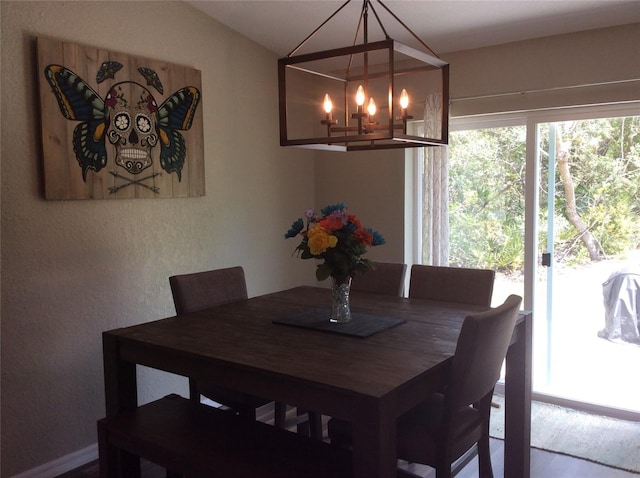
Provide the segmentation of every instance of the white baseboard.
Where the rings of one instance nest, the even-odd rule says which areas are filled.
[[[11,478],[53,478],[59,475],[70,471],[98,459],[98,446],[97,443],[90,446],[67,455],[55,460],[14,476]]]

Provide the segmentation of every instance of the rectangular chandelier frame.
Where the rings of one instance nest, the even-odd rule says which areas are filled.
[[[339,151],[351,151],[448,145],[449,91],[449,64],[437,57],[415,49],[388,38],[380,41],[281,58],[278,65],[280,145]],[[440,108],[435,112],[439,129],[429,137],[425,134],[421,136],[412,133],[412,128],[407,126],[414,118],[397,101],[401,88],[412,91],[412,113],[420,112],[419,119],[423,119],[426,97],[429,92],[439,94]],[[375,86],[381,104],[373,118],[354,106],[355,86],[363,83],[370,96]],[[321,107],[322,87],[331,89],[332,95],[338,97],[336,120],[329,111],[323,120]],[[418,96],[418,89],[430,83],[436,84],[422,96]],[[350,64],[346,69],[335,66],[341,57]],[[295,78],[302,78],[301,86],[295,84]],[[376,63],[372,61],[374,57],[381,60]],[[424,105],[422,110],[417,109],[419,105]]]

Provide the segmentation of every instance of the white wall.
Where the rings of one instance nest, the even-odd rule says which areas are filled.
[[[238,264],[244,266],[251,296],[314,281],[312,262],[290,258],[295,245],[283,238],[292,221],[314,202],[313,152],[280,148],[278,141],[277,57],[181,2],[14,2],[1,1],[2,150],[1,337],[2,477],[9,477],[80,450],[96,442],[95,421],[104,415],[101,331],[173,315],[174,311],[168,281],[169,275]],[[205,197],[186,199],[44,201],[42,193],[42,159],[40,153],[36,58],[34,37],[45,36],[188,66],[201,70],[206,188]],[[141,373],[141,399],[146,401],[177,389],[186,393],[186,381],[161,374]]]
[[[385,245],[371,248],[366,257],[375,260],[391,262],[403,262],[404,230],[404,173],[403,166],[404,150],[382,150],[373,152],[319,152],[315,172],[316,203],[320,206],[341,202],[348,204],[350,213],[357,215],[365,227],[370,227],[382,234],[386,241]]]

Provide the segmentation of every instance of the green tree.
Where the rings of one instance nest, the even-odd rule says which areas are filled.
[[[620,254],[639,246],[640,227],[640,117],[623,117],[558,123],[559,137],[563,146],[558,148],[558,167],[565,169],[570,181],[561,176],[556,187],[556,216],[564,216],[568,221],[558,231],[558,246],[559,258],[574,261],[598,260],[602,258]]]
[[[640,117],[621,117],[557,123],[559,166],[565,170],[556,175],[555,198],[556,260],[568,262],[595,260],[604,257],[622,254],[631,249],[640,247]],[[455,132],[450,136],[450,261],[452,265],[471,267],[492,267],[505,272],[522,270],[524,259],[524,210],[525,130],[523,126]],[[540,225],[546,222],[547,159],[541,157],[540,186]],[[539,134],[540,152],[548,151],[549,128],[541,128]]]
[[[524,215],[525,127],[507,127],[509,128],[462,131],[453,135],[450,144],[450,241],[451,245],[450,260],[451,265],[470,267],[496,267],[508,271],[521,269],[523,264],[522,246],[524,234],[522,227]]]

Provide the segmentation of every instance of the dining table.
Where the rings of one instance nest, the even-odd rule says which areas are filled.
[[[327,288],[302,286],[194,312],[103,332],[103,350],[106,414],[111,417],[139,406],[136,376],[137,366],[146,366],[198,380],[207,380],[230,389],[350,421],[353,429],[352,455],[353,477],[358,478],[395,478],[397,469],[396,420],[446,383],[462,322],[467,315],[487,308],[462,304],[351,291],[352,321],[346,324],[330,323],[331,290]],[[532,312],[520,311],[507,355],[504,380],[505,410],[504,476],[508,478],[528,478],[530,471]],[[127,457],[134,463],[137,457]]]

